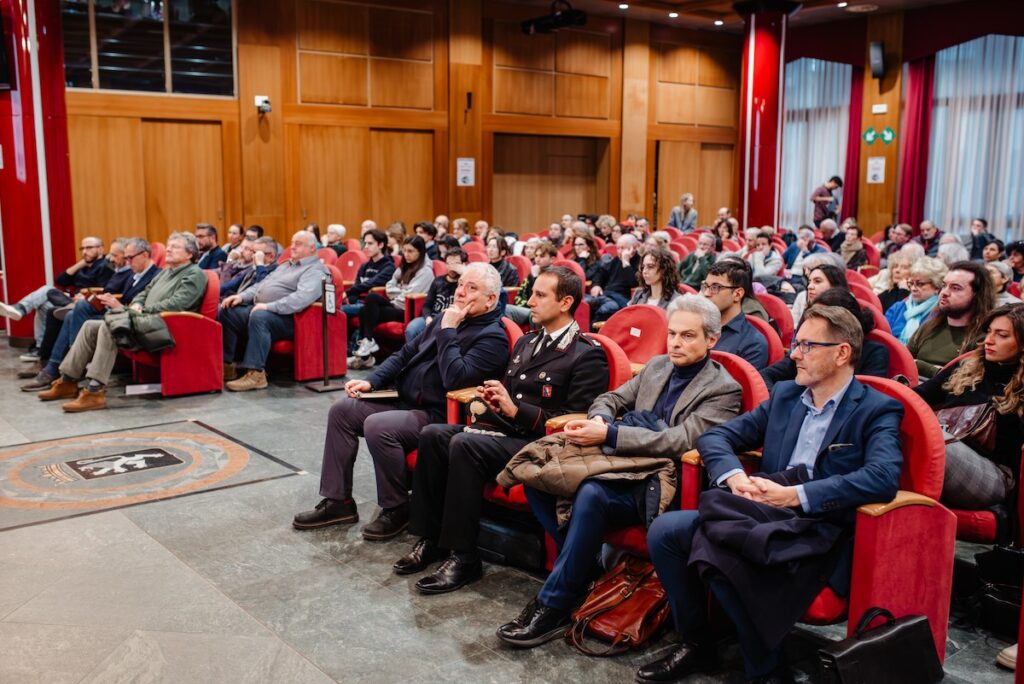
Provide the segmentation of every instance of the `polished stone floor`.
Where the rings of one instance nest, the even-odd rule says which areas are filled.
[[[540,578],[511,568],[487,565],[484,580],[453,594],[425,598],[414,592],[412,579],[392,575],[389,565],[407,550],[411,538],[376,544],[360,539],[359,525],[299,533],[289,526],[292,514],[315,504],[326,411],[334,395],[319,395],[277,376],[269,391],[163,399],[124,397],[122,388],[111,389],[111,410],[70,416],[17,390],[16,371],[26,367],[0,339],[0,446],[195,418],[304,470],[302,474],[0,532],[0,682],[353,682],[442,681],[491,682],[631,682],[636,667],[672,647],[666,636],[648,651],[609,659],[584,658],[559,641],[527,652],[505,649],[494,636],[495,627],[515,616],[540,585]],[[993,666],[994,655],[1006,644],[964,624],[953,624],[946,663],[947,682],[1011,682],[1012,675]],[[799,664],[799,679],[808,682],[815,637],[839,634],[842,626],[819,630],[800,630],[788,645]],[[362,452],[356,466],[355,494],[364,523],[375,513],[372,463]],[[694,681],[743,681],[734,646],[721,673]]]

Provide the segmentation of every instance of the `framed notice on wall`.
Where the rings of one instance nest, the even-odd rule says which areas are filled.
[[[457,187],[471,187],[475,186],[475,158],[458,157],[457,160]]]
[[[869,157],[867,161],[867,175],[866,182],[869,184],[881,184],[885,182],[885,157]]]

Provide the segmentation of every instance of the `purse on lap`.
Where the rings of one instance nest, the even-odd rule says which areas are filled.
[[[946,444],[967,439],[989,452],[993,451],[995,447],[996,431],[996,412],[990,401],[989,403],[940,409],[935,413],[939,423],[950,436],[946,440]]]

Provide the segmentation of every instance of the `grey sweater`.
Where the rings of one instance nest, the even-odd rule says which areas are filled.
[[[240,295],[243,304],[262,303],[267,304],[267,310],[282,315],[290,315],[302,311],[320,298],[322,290],[321,282],[324,277],[330,277],[329,272],[316,255],[312,255],[297,262],[289,261],[279,264],[275,270],[258,284],[243,291]]]

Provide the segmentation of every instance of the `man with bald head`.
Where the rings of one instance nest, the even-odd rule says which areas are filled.
[[[434,218],[433,224],[437,231],[436,239],[440,242],[440,241],[445,235],[449,233],[449,228],[450,222],[448,216],[444,215],[439,215]]]
[[[924,247],[926,256],[933,257],[937,257],[941,239],[945,234],[930,220],[924,220],[919,225],[919,235],[913,240]]]
[[[294,338],[293,315],[305,309],[320,298],[322,290],[321,280],[331,276],[317,256],[317,243],[314,234],[300,230],[292,238],[290,259],[282,264],[256,285],[223,299],[218,317],[223,327],[223,349],[226,380],[237,374],[234,363],[239,350],[245,349],[240,365],[247,371],[243,377],[229,380],[225,386],[232,391],[247,391],[267,388],[267,380],[264,368],[273,341]]]

